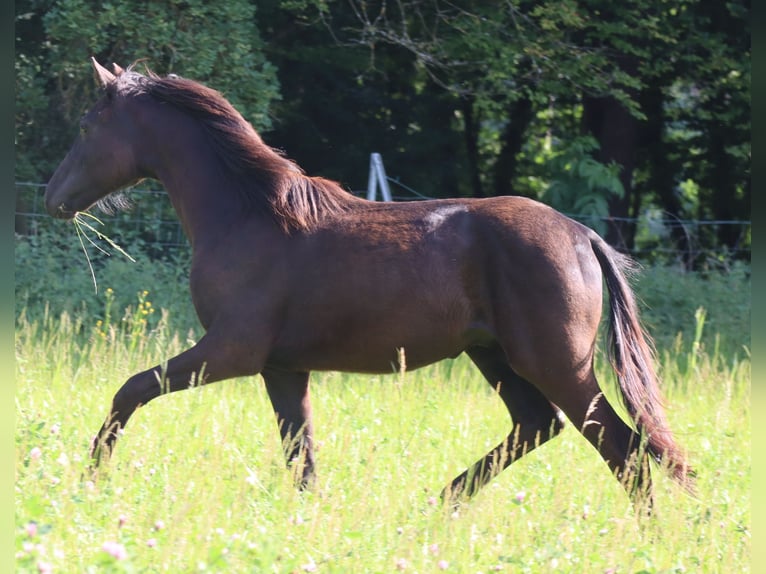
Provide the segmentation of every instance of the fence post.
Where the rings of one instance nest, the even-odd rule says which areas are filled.
[[[370,165],[368,182],[367,199],[374,202],[376,199],[378,184],[380,187],[383,201],[390,202],[392,198],[381,156],[379,153],[371,153],[370,158]]]

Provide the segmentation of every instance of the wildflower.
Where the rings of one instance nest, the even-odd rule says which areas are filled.
[[[38,531],[36,522],[33,521],[28,523],[25,527],[25,531],[28,537],[34,537],[36,536]]]
[[[165,528],[165,525],[164,521],[160,520],[157,520],[154,525],[154,527],[153,527],[155,531],[159,531]]]
[[[118,517],[118,527],[121,528],[127,523],[127,516],[124,514],[120,514]]]
[[[444,560],[440,560],[437,564],[439,569],[442,570],[446,570],[449,566],[449,565],[448,561]]]
[[[520,491],[515,495],[514,500],[515,503],[520,504],[524,502],[526,495],[525,491]]]
[[[395,565],[396,569],[400,571],[404,571],[408,566],[408,561],[404,558],[397,558],[395,561]]]
[[[304,572],[316,572],[317,570],[317,566],[313,559],[310,559],[308,563],[302,565],[301,567]]]
[[[436,497],[432,496],[428,498],[427,503],[430,506],[435,506],[438,504],[438,500]]]
[[[37,569],[38,573],[43,574],[50,574],[53,572],[53,568],[51,564],[47,562],[41,561],[40,560],[37,564]]]
[[[429,546],[429,550],[431,554],[436,555],[439,553],[439,547],[437,543],[434,543]]]
[[[157,540],[154,538],[149,538],[146,543],[148,547],[152,548],[156,547],[157,543]]]
[[[59,434],[60,430],[60,426],[57,422],[51,426],[50,431],[49,429],[50,434],[55,436]]]
[[[42,450],[39,447],[35,447],[30,450],[29,456],[32,461],[37,461],[41,458],[42,454]]]
[[[123,560],[127,557],[127,553],[125,547],[121,544],[117,542],[111,541],[107,541],[102,545],[102,550],[114,558],[118,560]]]
[[[68,466],[69,462],[68,456],[64,453],[62,452],[60,456],[58,458],[56,462],[62,466]]]

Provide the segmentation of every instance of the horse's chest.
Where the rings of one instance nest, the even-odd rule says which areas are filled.
[[[244,261],[238,264],[228,263],[224,260],[211,260],[193,264],[190,275],[190,287],[192,302],[202,326],[207,330],[218,317],[243,317],[263,310],[256,308],[270,290],[264,276]]]

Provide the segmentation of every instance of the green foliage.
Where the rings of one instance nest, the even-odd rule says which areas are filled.
[[[657,3],[640,0],[618,4],[602,0],[528,3],[409,0],[380,4],[357,1],[320,0],[203,2],[94,2],[90,0],[18,0],[16,6],[16,178],[44,182],[67,151],[78,115],[93,102],[96,90],[87,57],[126,65],[141,59],[159,73],[173,72],[198,79],[222,91],[258,129],[269,130],[266,141],[285,151],[310,173],[336,179],[357,192],[365,187],[370,152],[381,152],[389,175],[425,196],[442,197],[518,194],[539,198],[548,189],[552,201],[568,210],[580,199],[587,215],[604,215],[606,198],[611,216],[636,217],[652,208],[679,219],[750,219],[750,41],[749,4],[743,0],[721,3],[679,0]],[[746,258],[742,238],[731,227],[712,229],[702,240],[706,250],[725,248]],[[616,157],[625,190],[621,200],[610,174]],[[582,135],[593,135],[601,146],[582,153]],[[635,227],[628,224],[621,230],[629,248]],[[548,166],[550,142],[562,153]],[[685,249],[682,233],[665,238]],[[682,193],[682,184],[694,181],[694,194]]]
[[[609,196],[623,197],[624,190],[618,175],[620,167],[614,164],[606,166],[592,158],[592,152],[598,148],[598,144],[593,137],[585,136],[574,140],[563,149],[554,153],[546,164],[551,182],[542,196],[542,200],[563,213],[576,216],[594,229],[603,236],[607,230],[605,220],[609,215]]]
[[[23,149],[21,170],[16,176],[30,180],[35,174],[48,173],[63,156],[71,139],[77,118],[95,101],[97,88],[89,58],[94,56],[106,65],[116,62],[124,68],[139,60],[158,73],[178,73],[208,83],[226,95],[256,128],[265,129],[271,125],[270,106],[280,96],[275,67],[264,56],[264,48],[256,23],[256,5],[252,2],[241,0],[213,4],[199,0],[183,2],[150,2],[130,1],[105,3],[88,0],[64,0],[45,5],[29,0],[16,4],[18,24],[16,72],[17,96],[16,117],[17,145]]]
[[[66,109],[80,108],[82,95],[92,92],[91,70],[87,55],[102,56],[125,66],[138,59],[145,59],[148,66],[166,73],[173,72],[207,82],[223,92],[257,128],[267,127],[270,122],[268,114],[269,105],[279,95],[274,69],[263,56],[263,48],[255,21],[255,4],[242,0],[235,0],[221,4],[192,0],[181,3],[144,2],[132,1],[105,4],[88,0],[68,0],[56,3],[42,18],[51,43],[50,70],[59,79]],[[135,26],[124,26],[129,21],[137,22]]]
[[[35,58],[27,54],[17,54],[14,62],[15,68],[15,90],[16,96],[15,125],[16,145],[31,141],[35,138],[35,134],[45,129],[45,119],[41,113],[47,109],[48,103],[45,92],[45,79]],[[23,153],[16,153],[15,176],[23,181],[35,180],[38,172],[35,163],[36,155],[33,151],[22,148]]]
[[[456,194],[453,186],[412,184],[417,172],[401,171],[401,178],[426,195],[484,195],[515,193],[535,197],[550,184],[548,168],[540,160],[540,141],[556,139],[567,147],[585,132],[599,139],[602,164],[619,160],[625,198],[609,197],[610,215],[636,218],[646,209],[656,207],[677,218],[749,219],[750,97],[749,3],[742,1],[719,3],[680,0],[658,3],[639,0],[622,4],[602,1],[513,3],[469,2],[435,3],[429,0],[408,0],[380,5],[354,0],[350,12],[344,3],[321,0],[288,3],[302,23],[309,23],[313,13],[316,29],[328,29],[346,53],[367,50],[370,58],[355,70],[354,80],[367,77],[371,68],[387,74],[393,69],[416,71],[407,82],[435,87],[431,95],[447,94],[456,121],[427,126],[433,141],[446,142],[458,132],[464,138],[464,147],[448,155],[418,157],[415,164],[431,177],[444,173],[460,187]],[[399,131],[390,146],[378,135],[376,150],[382,153],[390,172],[398,173],[401,150],[414,155],[419,149]],[[691,213],[681,213],[675,196],[678,185],[691,178],[701,189]],[[307,159],[330,143],[339,146],[352,133],[341,129],[336,140],[328,130],[319,141],[299,142]],[[709,243],[734,249],[740,238],[720,228]],[[531,123],[515,103],[530,100],[536,112]],[[630,247],[634,227],[628,224],[621,229],[620,238]],[[384,84],[391,99],[407,101],[407,95]],[[407,120],[425,131],[425,123],[418,112]],[[343,76],[319,75],[333,85],[344,84]],[[365,124],[363,133],[387,130],[386,125]],[[588,201],[591,212],[604,212],[599,200]],[[587,121],[580,115],[586,101],[590,107]],[[285,85],[284,98],[292,101],[292,87]],[[315,125],[311,116],[301,118],[302,124]],[[281,137],[283,148],[292,149],[292,142]],[[323,72],[325,63],[318,58],[313,62]],[[287,51],[283,69],[293,62]],[[669,239],[682,245],[683,239],[675,235]],[[457,162],[457,178],[449,172]]]
[[[16,237],[15,252],[15,286],[17,315],[24,313],[32,320],[45,316],[51,308],[56,315],[63,312],[75,315],[99,316],[106,300],[116,309],[123,309],[134,303],[137,294],[149,290],[156,308],[168,311],[173,315],[173,328],[182,332],[199,327],[190,299],[188,284],[189,254],[185,250],[167,254],[164,259],[156,259],[149,255],[147,246],[139,239],[120,243],[137,261],[133,262],[117,254],[109,256],[89,247],[98,290],[94,286],[87,260],[71,224],[55,222],[55,226],[41,229],[34,235]],[[150,317],[150,325],[158,320],[158,316]]]
[[[680,333],[686,341],[698,339],[703,348],[712,354],[720,350],[727,356],[749,356],[751,345],[751,306],[750,302],[751,292],[750,267],[742,263],[734,263],[727,272],[718,271],[710,272],[686,271],[675,266],[653,266],[644,268],[636,277],[636,289],[642,308],[642,315],[659,351],[675,348]],[[699,308],[704,310],[704,330],[700,339],[692,328]]]

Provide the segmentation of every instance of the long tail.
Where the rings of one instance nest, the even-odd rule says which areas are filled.
[[[682,450],[675,440],[668,424],[654,364],[654,354],[651,339],[641,325],[634,295],[626,279],[626,273],[634,272],[636,265],[631,258],[618,253],[595,234],[591,240],[592,247],[602,269],[609,294],[610,312],[608,327],[609,353],[611,362],[617,376],[625,405],[639,432],[645,436],[647,443],[647,451],[656,461],[661,461],[673,478],[692,493],[694,489],[694,471],[689,465]]]

